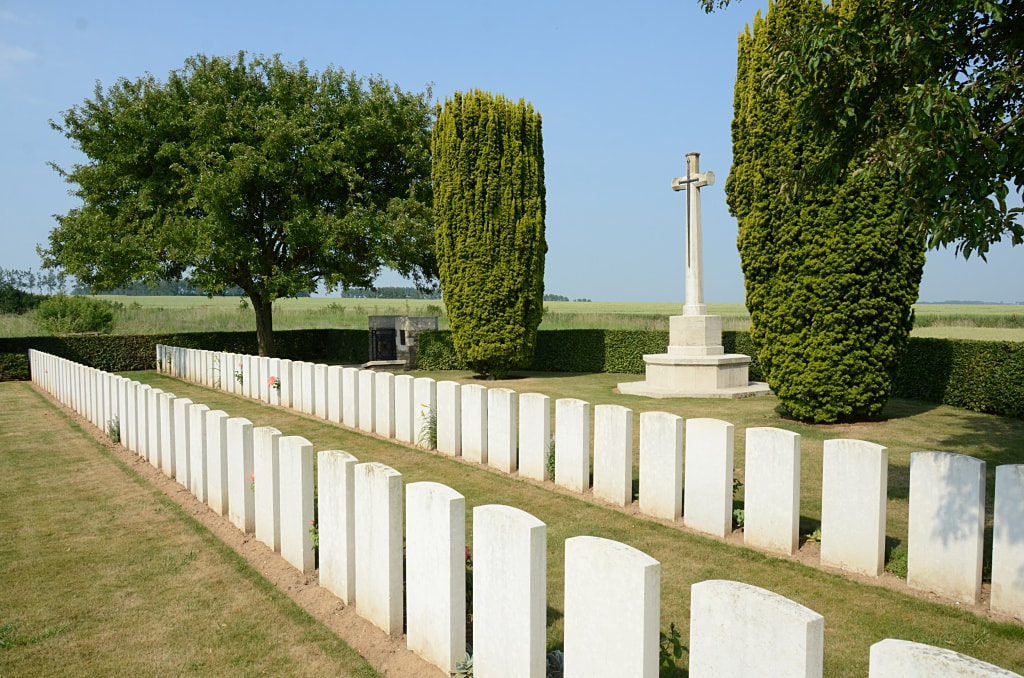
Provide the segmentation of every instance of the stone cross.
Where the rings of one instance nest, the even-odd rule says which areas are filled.
[[[699,173],[699,153],[691,152],[686,155],[687,175],[672,179],[672,187],[674,191],[687,190],[687,196],[687,254],[685,270],[685,301],[683,316],[699,316],[708,315],[703,296],[702,248],[701,227],[700,187],[714,185],[715,177],[713,171]]]

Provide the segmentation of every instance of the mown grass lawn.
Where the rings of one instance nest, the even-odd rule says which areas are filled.
[[[474,505],[504,503],[530,512],[548,525],[548,649],[561,647],[565,538],[588,534],[621,541],[644,551],[662,563],[662,629],[674,622],[688,638],[690,585],[708,579],[731,579],[773,590],[825,616],[825,676],[866,676],[869,645],[889,636],[953,649],[1018,672],[1024,671],[1024,625],[994,621],[971,610],[882,586],[862,583],[784,558],[777,558],[645,518],[557,490],[550,484],[537,484],[473,465],[361,434],[285,410],[267,406],[144,371],[129,376],[262,425],[275,426],[286,435],[301,435],[313,442],[315,449],[344,449],[363,461],[379,461],[400,470],[406,483],[427,480],[448,484],[467,497],[467,525]],[[742,469],[742,430],[751,425],[772,425],[795,429],[803,435],[804,526],[811,527],[820,511],[820,499],[813,501],[815,481],[820,494],[820,445],[827,436],[859,437],[890,446],[890,531],[905,526],[905,463],[911,450],[932,449],[967,452],[987,459],[991,465],[1021,460],[1022,423],[947,408],[897,402],[891,406],[888,421],[854,426],[808,427],[781,420],[771,398],[740,401],[654,401],[611,394],[611,387],[627,375],[525,375],[508,383],[490,382],[488,386],[508,385],[521,392],[533,390],[557,397],[577,396],[593,403],[616,402],[636,409],[665,409],[687,416],[710,416],[734,422],[737,432],[737,468]],[[469,379],[469,373],[440,373],[435,377]],[[662,675],[685,675],[685,657],[679,668]]]
[[[144,481],[26,383],[0,383],[0,646],[0,676],[37,676],[80,675],[111,676],[246,675],[375,676],[380,675],[343,642],[274,587],[172,501]]]

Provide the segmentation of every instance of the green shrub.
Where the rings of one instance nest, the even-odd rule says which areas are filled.
[[[862,420],[879,416],[888,399],[913,325],[912,306],[917,297],[924,261],[924,238],[907,224],[899,182],[859,176],[860,158],[836,176],[817,176],[812,170],[824,155],[824,144],[798,125],[797,112],[807,103],[807,86],[794,82],[771,86],[774,64],[769,54],[781,40],[825,11],[820,0],[788,0],[773,3],[763,19],[758,14],[753,29],[740,36],[733,128],[733,166],[725,186],[729,205],[739,224],[738,242],[753,338],[765,377],[783,407],[798,420],[823,423]]]
[[[30,379],[30,373],[27,352],[21,352],[19,353],[0,353],[0,381],[24,381]]]
[[[436,225],[436,251],[440,281],[456,351],[464,363],[479,372],[500,377],[512,369],[526,367],[533,357],[538,326],[542,318],[545,241],[545,194],[541,118],[530,105],[479,91],[456,93],[438,111],[432,135],[433,214]]]
[[[115,305],[110,301],[83,296],[58,294],[41,302],[35,312],[35,321],[44,329],[54,335],[89,333],[109,334],[113,330]]]

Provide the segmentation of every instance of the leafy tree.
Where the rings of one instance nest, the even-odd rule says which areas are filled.
[[[751,334],[765,376],[785,409],[797,419],[815,422],[848,421],[878,416],[886,402],[908,342],[924,259],[924,240],[905,226],[898,185],[889,179],[851,179],[858,165],[856,159],[834,179],[806,182],[799,191],[786,195],[786,176],[820,161],[827,149],[805,134],[798,111],[808,105],[808,89],[769,87],[766,75],[773,68],[772,46],[780,34],[790,33],[822,11],[819,0],[780,0],[771,5],[766,17],[756,16],[753,29],[740,36],[733,128],[733,166],[725,187],[729,205],[739,222],[739,247],[751,320]]]
[[[803,23],[778,33],[769,49],[766,77],[782,91],[799,88],[808,91],[804,107],[795,113],[825,151],[813,166],[801,168],[790,177],[793,184],[838,177],[855,161],[865,180],[892,179],[898,184],[909,224],[926,233],[931,248],[953,245],[965,258],[975,253],[983,258],[991,245],[1005,238],[1015,246],[1024,242],[1023,210],[1008,199],[1011,188],[1020,196],[1024,187],[1024,3],[1017,0],[935,0],[927,3],[885,0],[838,0]],[[706,11],[728,5],[731,0],[697,0]]]
[[[487,375],[502,376],[510,370],[530,364],[535,348],[537,330],[543,311],[545,196],[541,118],[530,105],[479,91],[456,93],[439,109],[432,137],[434,201],[440,281],[456,350],[463,363]]]
[[[84,204],[59,217],[43,255],[46,266],[61,267],[97,291],[122,287],[139,280],[154,283],[188,274],[191,283],[210,296],[236,285],[252,300],[261,355],[273,355],[272,308],[273,300],[315,289],[320,280],[329,288],[369,285],[384,265],[423,283],[436,276],[430,211],[429,162],[430,93],[407,93],[379,78],[361,79],[337,69],[311,74],[304,63],[287,65],[278,58],[252,57],[239,53],[235,59],[195,56],[161,82],[150,75],[131,81],[123,79],[105,91],[97,84],[94,97],[62,114],[62,121],[50,124],[76,144],[89,160],[66,170],[54,166],[75,188]]]

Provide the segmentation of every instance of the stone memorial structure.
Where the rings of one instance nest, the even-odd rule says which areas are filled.
[[[721,316],[708,315],[703,294],[700,188],[713,185],[715,178],[713,172],[699,172],[699,152],[687,153],[687,175],[671,180],[674,191],[686,190],[687,196],[687,240],[685,268],[685,303],[682,316],[670,316],[670,339],[667,353],[645,355],[646,381],[620,383],[617,388],[621,393],[651,397],[700,397],[735,398],[771,394],[767,384],[748,381],[750,357],[742,354],[726,354],[722,345]]]

